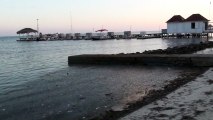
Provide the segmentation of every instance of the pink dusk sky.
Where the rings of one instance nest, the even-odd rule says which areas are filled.
[[[174,15],[181,15],[185,18],[195,13],[199,13],[208,19],[212,21],[213,14],[211,2],[210,0],[0,0],[0,13],[1,17],[0,24],[0,36],[16,35],[17,31],[23,28],[28,27],[36,29],[36,19],[39,19],[39,25],[41,33],[71,33],[71,22],[72,24],[73,32],[93,32],[93,28],[95,30],[102,28],[102,26],[110,31],[121,32],[127,30],[129,30],[131,25],[132,31],[156,31],[160,29],[166,28],[166,21]]]

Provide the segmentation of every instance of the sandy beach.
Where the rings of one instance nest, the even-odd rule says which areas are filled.
[[[160,119],[181,120],[212,120],[213,114],[213,95],[212,97],[213,91],[213,68],[211,68],[207,71],[202,75],[201,75],[193,81],[185,85],[168,95],[134,112],[120,119],[121,120],[147,120]]]

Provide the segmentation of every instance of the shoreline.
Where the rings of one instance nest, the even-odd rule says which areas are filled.
[[[123,117],[153,102],[160,99],[165,97],[167,95],[173,92],[184,85],[190,82],[195,80],[198,76],[204,73],[209,69],[203,67],[201,68],[195,67],[195,69],[192,69],[191,72],[185,73],[184,72],[181,76],[174,80],[169,82],[169,84],[165,85],[162,89],[156,90],[152,90],[148,91],[147,95],[141,98],[137,101],[133,103],[129,103],[125,106],[129,106],[128,107],[121,111],[115,111],[112,109],[109,110],[104,113],[106,114],[96,116],[89,119],[90,120],[115,120]]]
[[[193,70],[189,73],[184,73],[179,77],[163,87],[162,89],[156,90],[150,90],[145,96],[134,103],[129,103],[125,106],[129,106],[128,107],[121,111],[113,111],[113,109],[106,111],[105,114],[92,117],[90,120],[106,120],[110,119],[111,120],[115,120],[123,117],[149,104],[157,100],[164,98],[171,93],[172,93],[179,88],[183,87],[185,85],[190,82],[195,81],[197,77],[198,77],[204,73],[210,68],[208,67],[194,67],[197,69],[191,69]],[[169,48],[168,48],[164,50],[160,49],[158,50],[154,50],[146,51],[142,53],[129,53],[132,54],[180,54],[178,53],[185,54],[191,54],[208,48],[212,48],[213,46],[213,42],[206,42],[208,43],[204,43],[189,45],[179,47]]]

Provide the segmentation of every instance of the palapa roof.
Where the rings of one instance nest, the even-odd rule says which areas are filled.
[[[210,21],[201,15],[199,14],[198,14],[194,14],[192,15],[185,20],[186,21]]]
[[[183,22],[185,19],[180,15],[174,15],[172,18],[167,21],[167,23],[174,22]]]
[[[17,34],[23,34],[30,33],[34,33],[39,32],[31,28],[25,28],[17,32]]]

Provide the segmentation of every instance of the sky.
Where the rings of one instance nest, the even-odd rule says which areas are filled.
[[[16,35],[17,31],[23,28],[29,28],[37,29],[37,23],[36,19],[39,19],[39,28],[40,32],[44,33],[68,33],[72,32],[74,33],[79,32],[84,33],[103,28],[110,30],[108,31],[120,32],[128,30],[137,31],[156,31],[161,29],[166,28],[166,21],[174,15],[181,15],[185,18],[189,17],[192,14],[199,13],[211,21],[213,17],[213,9],[212,3],[210,6],[210,0],[0,0],[0,36]]]

